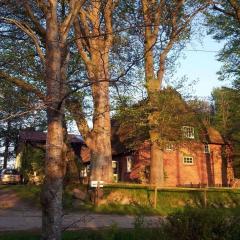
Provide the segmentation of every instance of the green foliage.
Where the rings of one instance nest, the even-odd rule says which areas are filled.
[[[220,52],[218,56],[218,60],[224,64],[221,69],[218,73],[222,81],[227,79],[233,80],[235,85],[239,87],[240,85],[240,71],[239,67],[240,61],[240,49],[239,45],[240,37],[240,23],[238,18],[236,15],[236,11],[229,1],[224,0],[219,2],[216,6],[224,11],[219,11],[214,8],[209,11],[207,15],[207,21],[208,19],[207,25],[209,28],[209,34],[212,34],[214,39],[224,42],[224,47]],[[233,1],[238,5],[238,9],[240,6],[239,1]]]
[[[235,171],[236,176],[239,177],[240,175],[240,133],[239,128],[240,130],[240,108],[239,110],[240,98],[239,91],[238,89],[222,87],[223,88],[218,88],[213,91],[212,95],[214,102],[214,107],[213,124],[220,132],[225,139],[227,141],[231,143],[233,147],[233,152]]]
[[[0,81],[0,143],[0,147],[7,147],[6,151],[8,151],[8,161],[14,158],[17,147],[19,132],[23,129],[29,128],[33,129],[44,130],[46,127],[46,116],[44,112],[40,110],[35,111],[36,98],[33,94],[29,93],[24,90],[20,89],[9,83],[4,81]],[[8,147],[6,143],[7,139],[9,143]],[[25,112],[27,114],[22,114]]]
[[[152,97],[154,100],[149,101],[149,99],[144,100],[135,105],[128,104],[126,99],[123,105],[120,105],[116,114],[114,117],[119,126],[117,134],[119,135],[120,142],[124,143],[127,148],[133,149],[141,145],[144,141],[149,139],[149,131],[155,130],[156,134],[156,141],[160,144],[158,145],[164,147],[170,142],[174,141],[175,143],[183,141],[182,126],[192,126],[200,130],[201,128],[201,123],[189,103],[188,105],[178,92],[172,88],[169,87],[164,89]],[[197,134],[200,131],[196,131]]]
[[[213,122],[215,126],[216,126],[223,136],[230,140],[234,140],[236,141],[240,140],[239,131],[238,131],[240,127],[240,113],[239,109],[240,99],[239,91],[237,89],[222,87],[223,88],[218,88],[213,91],[212,95],[214,103],[214,111],[215,109],[214,115]]]
[[[63,240],[156,240],[160,239],[167,240],[211,240],[238,240],[240,236],[240,226],[239,211],[235,212],[226,212],[216,209],[194,209],[187,206],[183,211],[179,211],[171,215],[166,219],[158,224],[158,226],[151,228],[145,220],[143,215],[136,216],[134,227],[133,229],[120,229],[114,224],[107,229],[99,230],[93,230],[71,231],[63,233]],[[0,240],[32,240],[39,239],[39,234],[35,233],[20,232],[16,233],[0,233]]]
[[[224,212],[219,209],[195,209],[187,207],[183,210],[170,215],[167,219],[169,223],[166,229],[170,238],[170,239],[189,240],[224,240],[228,239],[235,240],[239,239],[240,233],[239,210],[236,212]]]
[[[33,176],[34,172],[36,172],[38,176],[43,176],[44,172],[44,165],[45,153],[44,149],[37,148],[30,145],[31,144],[26,144],[24,147],[23,151],[22,160],[22,165],[20,170],[24,178],[25,178],[27,182],[32,174]]]

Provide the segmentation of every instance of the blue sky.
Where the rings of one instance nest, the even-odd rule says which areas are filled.
[[[177,70],[177,74],[178,78],[180,78],[185,75],[190,81],[197,80],[197,84],[193,88],[194,92],[195,90],[195,95],[202,97],[206,97],[210,96],[212,91],[214,87],[219,87],[223,85],[225,86],[228,85],[228,82],[223,82],[218,80],[218,77],[216,73],[221,67],[221,63],[217,62],[216,52],[187,51],[184,52],[185,57],[180,57],[179,61],[181,65]],[[206,36],[200,41],[195,39],[190,42],[184,50],[198,50],[213,51],[217,51],[221,49],[224,43],[219,43],[212,39],[211,36]]]

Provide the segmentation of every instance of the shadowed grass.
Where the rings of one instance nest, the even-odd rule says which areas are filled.
[[[65,189],[63,199],[64,207],[66,210],[95,212],[100,213],[105,213],[128,214],[132,215],[141,214],[147,215],[151,214],[168,215],[182,209],[186,206],[190,206],[194,208],[202,208],[206,207],[223,209],[240,208],[240,189],[228,189],[223,188],[217,189],[213,188],[203,189],[175,188],[167,188],[159,189],[157,195],[157,205],[156,209],[153,208],[154,196],[154,189],[147,186],[137,185],[119,184],[117,185],[109,185],[104,188],[104,195],[99,206],[95,206],[89,201],[82,203],[78,200],[74,200],[72,193],[73,188],[77,188],[86,189],[86,186],[78,186],[80,185],[68,186]],[[36,206],[40,206],[40,196],[41,186],[24,185],[14,185],[9,186],[5,185],[6,186],[0,186],[0,190],[13,190],[18,196],[24,200],[34,204]],[[81,204],[73,204],[74,201]]]

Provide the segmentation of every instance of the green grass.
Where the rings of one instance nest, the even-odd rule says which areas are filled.
[[[119,229],[116,224],[106,229],[96,230],[71,231],[63,233],[63,240],[159,240],[157,239],[167,240],[240,240],[240,209],[229,209],[225,211],[221,211],[221,209],[208,208],[202,209],[198,208],[185,207],[184,209],[168,216],[165,222],[160,224],[154,228],[146,228],[147,223],[142,215],[135,217],[134,229]],[[40,239],[40,233],[22,232],[6,232],[4,233],[0,233],[0,240],[33,240]]]
[[[161,215],[168,215],[189,206],[196,208],[202,208],[206,207],[223,209],[240,208],[240,190],[238,189],[218,188],[200,189],[178,188],[165,188],[158,190],[157,199],[157,205],[156,209],[153,208],[154,196],[154,190],[150,187],[139,185],[133,185],[115,184],[104,187],[104,195],[102,203],[98,206],[94,206],[90,201],[85,202],[85,204],[73,207],[73,201],[72,192],[73,188],[79,187],[83,189],[87,186],[73,185],[65,187],[63,202],[65,209],[76,211],[86,211],[88,212],[126,214],[135,215],[139,214],[150,215],[156,214]],[[39,186],[25,185],[14,185],[12,186],[0,186],[0,190],[3,189],[7,190],[10,189],[16,192],[19,197],[40,207],[40,192],[41,190]],[[207,206],[205,206],[205,199],[204,201],[205,191],[207,196]],[[124,204],[121,203],[127,199]]]
[[[124,185],[110,185],[105,188],[105,198],[108,198],[109,194],[114,194],[114,192],[120,196],[131,199],[131,205],[122,207],[119,202],[113,199],[112,203],[108,202],[105,206],[99,206],[106,211],[112,211],[121,212],[121,209],[126,210],[130,213],[139,213],[135,210],[152,214],[168,215],[182,209],[186,206],[190,206],[196,208],[202,208],[206,207],[219,208],[225,209],[230,208],[240,207],[240,189],[229,189],[223,188],[215,189],[217,188],[201,189],[177,188],[163,188],[158,190],[157,199],[157,205],[156,209],[153,209],[154,196],[154,192],[153,188],[142,186],[126,185],[124,188]],[[207,198],[207,206],[205,206],[205,191]]]
[[[100,230],[90,230],[74,231],[64,232],[63,235],[62,239],[65,240],[150,240],[159,239],[161,232],[157,229],[137,229],[139,230],[133,229],[119,229],[115,226],[114,225],[108,229]],[[40,238],[40,234],[38,233],[24,232],[13,232],[9,233],[0,233],[0,240],[39,240]],[[157,237],[157,238],[154,236],[159,236]]]

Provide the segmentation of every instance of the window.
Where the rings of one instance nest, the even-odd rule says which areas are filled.
[[[168,143],[167,145],[166,143],[165,150],[168,151],[173,151],[174,150],[174,146],[173,143]]]
[[[113,175],[113,182],[118,182],[118,162],[114,160],[112,161]]]
[[[194,139],[194,128],[189,126],[184,126],[182,127],[183,135],[185,138]]]
[[[112,167],[113,169],[117,168],[117,162],[113,160],[112,163]]]
[[[132,160],[132,156],[127,156],[126,159],[127,167],[127,171],[129,174],[132,170],[132,164],[133,164]]]
[[[87,166],[83,166],[80,172],[80,176],[83,177],[87,177]]]
[[[118,162],[113,160],[112,163],[113,172],[114,174],[118,174]]]
[[[205,144],[204,147],[204,153],[205,153],[209,154],[210,152],[210,146],[207,144]]]
[[[188,156],[184,156],[183,159],[183,163],[187,165],[193,165],[193,157]]]

